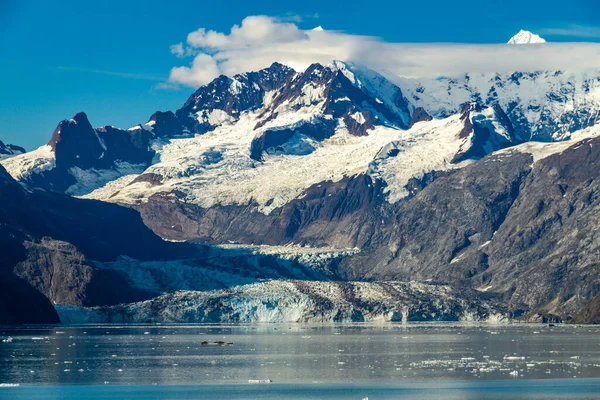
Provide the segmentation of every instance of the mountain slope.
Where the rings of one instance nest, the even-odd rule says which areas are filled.
[[[241,284],[244,288],[223,294],[228,302],[247,295],[246,288],[269,287],[268,280],[430,281],[505,300],[512,315],[534,313],[568,321],[597,296],[596,249],[594,240],[596,161],[600,80],[594,72],[583,74],[552,72],[476,75],[453,78],[395,80],[357,65],[336,62],[329,66],[315,64],[300,72],[276,63],[261,71],[219,78],[197,90],[176,112],[156,112],[147,123],[125,131],[109,127],[93,129],[83,113],[60,123],[47,147],[1,161],[23,187],[11,182],[13,194],[4,200],[13,203],[15,212],[5,214],[7,226],[18,226],[25,233],[15,273],[50,298],[64,304],[92,306],[164,296],[147,303],[101,310],[104,315],[133,312],[132,321],[155,305],[178,311],[178,296],[164,295],[172,290],[213,291]],[[145,224],[164,239],[197,243],[296,246],[326,247],[342,256],[315,269],[296,260],[290,264],[279,256],[239,255],[239,248],[213,252],[210,247],[196,247],[191,260],[171,253],[185,247],[159,241],[140,222],[138,214],[122,205],[138,210]],[[99,295],[106,289],[131,296],[104,298]],[[74,199],[51,191],[65,192],[100,201]],[[51,276],[59,277],[66,284],[55,289]],[[27,211],[39,202],[41,210]],[[124,220],[126,229],[115,229]],[[313,293],[294,302],[313,298]]]
[[[595,268],[599,260],[594,232],[598,212],[595,193],[599,177],[596,167],[600,128],[584,133],[592,138],[566,143],[532,145],[528,143],[496,153],[447,176],[436,179],[410,200],[399,204],[385,230],[371,241],[369,249],[350,259],[342,267],[351,279],[430,279],[478,288],[490,292],[503,293],[512,309],[535,310],[567,318],[596,296],[600,277]]]
[[[3,165],[15,179],[26,182],[34,186],[49,189],[57,192],[77,195],[88,191],[98,185],[102,185],[124,174],[143,171],[150,163],[155,153],[150,147],[150,133],[145,130],[130,130],[126,131],[107,126],[95,129],[90,124],[85,113],[79,113],[70,119],[61,121],[54,131],[48,144],[32,152],[13,157],[3,161]]]
[[[96,269],[90,260],[111,260],[123,255],[143,259],[166,259],[190,256],[196,251],[179,245],[166,242],[155,235],[143,224],[138,214],[133,210],[112,204],[78,199],[38,189],[25,188],[13,180],[4,168],[0,167],[0,249],[3,257],[0,266],[0,280],[5,288],[0,305],[0,323],[55,323],[58,318],[50,302],[65,302],[71,304],[88,305],[111,304],[142,299],[141,295],[132,289],[122,277]],[[25,297],[20,303],[14,304],[21,296]]]

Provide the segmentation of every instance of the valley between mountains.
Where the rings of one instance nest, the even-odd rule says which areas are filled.
[[[519,321],[592,323],[600,320],[600,238],[600,71],[470,74],[457,77],[409,78],[385,75],[356,64],[337,61],[327,65],[314,64],[299,72],[279,62],[259,71],[220,77],[196,90],[179,110],[153,113],[147,122],[125,129],[108,126],[95,128],[83,112],[59,123],[46,145],[32,151],[0,142],[0,252],[0,323],[157,322]]]

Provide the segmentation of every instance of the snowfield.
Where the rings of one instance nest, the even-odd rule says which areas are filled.
[[[52,149],[48,144],[33,151],[2,160],[2,165],[15,180],[22,180],[32,175],[42,173],[51,170],[55,167],[56,163],[55,155]]]
[[[588,139],[600,136],[600,125],[595,125],[572,134],[570,139],[565,141],[549,143],[539,142],[528,142],[509,148],[500,151],[499,154],[515,151],[531,154],[534,159],[534,163],[539,161],[554,154],[558,154],[564,151],[570,147],[578,143],[581,145],[586,145],[586,139]]]
[[[84,197],[124,203],[144,202],[154,193],[178,190],[185,193],[187,202],[207,208],[217,205],[243,205],[256,202],[260,211],[267,214],[271,211],[301,196],[303,192],[311,186],[325,181],[337,182],[345,177],[369,171],[373,177],[384,179],[389,185],[390,201],[395,201],[407,194],[404,187],[410,178],[432,170],[445,170],[463,142],[457,136],[462,127],[459,116],[453,116],[447,119],[418,124],[408,131],[379,126],[370,131],[368,136],[358,137],[350,135],[345,128],[338,129],[334,136],[322,142],[313,142],[314,149],[310,154],[300,155],[278,153],[266,156],[264,163],[254,161],[249,156],[250,145],[257,133],[251,129],[258,122],[255,115],[247,114],[235,125],[222,126],[206,134],[187,139],[172,139],[159,149],[160,161],[147,169],[145,173],[159,174],[164,179],[161,185],[153,185],[147,182],[137,182],[123,187],[117,186],[117,191],[101,188]],[[387,146],[399,149],[401,153],[396,157],[385,157],[380,151]],[[273,127],[273,122],[265,128]]]

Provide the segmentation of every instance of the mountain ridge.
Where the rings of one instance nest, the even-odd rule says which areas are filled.
[[[118,245],[108,261],[85,255],[86,242],[70,235],[65,244],[38,242],[24,246],[30,257],[15,270],[24,278],[35,276],[37,250],[49,254],[46,269],[56,268],[65,252],[84,254],[71,259],[77,271],[110,271],[116,282],[131,286],[136,278],[126,272],[128,264],[152,273],[157,284],[150,295],[163,296],[165,290],[217,290],[182,279],[180,287],[170,287],[163,275],[180,271],[209,278],[223,286],[255,284],[255,280],[296,279],[319,282],[335,279],[353,281],[422,281],[468,290],[489,306],[506,305],[503,313],[569,321],[583,309],[593,309],[600,281],[595,271],[596,243],[592,237],[596,211],[597,162],[600,79],[591,72],[580,75],[551,72],[480,75],[470,74],[457,78],[391,80],[361,66],[337,61],[328,66],[315,64],[300,72],[278,63],[260,71],[219,78],[195,91],[179,111],[154,113],[146,123],[124,130],[111,127],[93,128],[83,113],[60,123],[46,147],[2,160],[2,164],[21,185],[7,178],[18,196],[41,198],[56,212],[73,219],[97,202],[98,213],[139,213],[143,223],[162,239],[200,244],[328,247],[345,254],[318,272],[295,264],[283,266],[281,257],[261,259],[260,267],[251,281],[232,264],[253,265],[256,255],[239,257],[225,254],[207,258],[203,247],[194,266],[146,258],[147,266],[132,258]],[[60,290],[60,301],[76,306],[108,306],[82,302],[82,293]],[[131,314],[132,321],[147,312],[146,304],[117,309]],[[70,211],[61,209],[59,199],[72,199],[56,191],[95,200],[73,199]],[[177,308],[177,296],[164,296],[152,304]],[[270,284],[226,292],[242,296]],[[313,295],[292,298],[308,307]],[[34,286],[46,294],[47,281]],[[111,318],[116,309],[101,309]],[[54,240],[65,241],[65,237],[54,233]],[[554,254],[552,248],[563,248],[563,254]],[[228,270],[228,278],[214,278]],[[66,229],[60,218],[53,223]]]

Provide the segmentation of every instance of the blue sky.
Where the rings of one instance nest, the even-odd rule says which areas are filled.
[[[305,0],[300,2],[269,1],[224,1],[220,2],[95,0],[82,1],[60,0],[56,1],[0,0],[0,140],[25,146],[29,150],[47,142],[57,122],[85,110],[94,126],[109,124],[125,128],[146,120],[156,110],[178,109],[193,90],[189,87],[166,89],[159,87],[168,79],[171,68],[189,63],[174,56],[169,49],[171,45],[185,40],[187,34],[202,27],[226,33],[248,15],[268,15],[296,23],[302,30],[321,25],[326,29],[343,31],[351,34],[376,36],[387,42],[411,42],[504,43],[520,29],[527,29],[540,34],[549,41],[600,41],[600,6],[593,0],[554,1],[525,1],[505,0],[501,6],[496,2],[480,0],[446,1],[371,1],[366,9],[363,2],[338,2]]]

